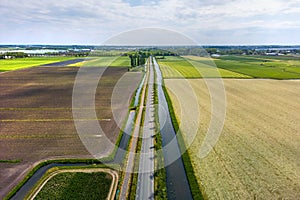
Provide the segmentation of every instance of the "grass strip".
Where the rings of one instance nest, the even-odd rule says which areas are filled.
[[[155,190],[154,197],[157,200],[162,200],[167,199],[167,195],[166,174],[166,170],[164,166],[164,157],[162,151],[162,137],[160,132],[160,128],[158,110],[156,106],[155,111],[155,139],[155,145],[154,143],[155,150],[155,170],[156,170],[154,174],[154,186]],[[158,86],[155,81],[154,87],[154,105],[158,105],[159,104],[158,95]],[[156,81],[156,71],[154,74],[154,81],[155,79]]]
[[[0,163],[13,163],[11,164],[19,163],[22,161],[20,160],[0,160]]]

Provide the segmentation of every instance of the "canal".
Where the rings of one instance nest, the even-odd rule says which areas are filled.
[[[160,132],[162,137],[163,152],[164,158],[164,162],[166,173],[167,195],[168,199],[176,200],[175,199],[181,200],[184,199],[186,200],[193,199],[187,176],[185,170],[178,143],[177,138],[171,119],[170,113],[168,107],[167,101],[162,87],[163,81],[162,74],[159,66],[155,58],[153,63],[154,63],[156,74],[156,80],[158,96],[158,112],[160,128]]]

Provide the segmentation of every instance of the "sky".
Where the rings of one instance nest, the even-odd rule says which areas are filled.
[[[200,45],[260,45],[267,44],[290,45],[300,45],[300,0],[152,0],[148,1],[144,0],[33,0],[1,0],[0,13],[0,44],[83,44],[100,45],[113,37],[132,30],[137,30],[148,28],[164,29],[185,35]]]

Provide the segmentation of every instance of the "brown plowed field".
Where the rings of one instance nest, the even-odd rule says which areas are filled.
[[[72,97],[74,81],[79,68],[75,67],[37,67],[0,74],[0,147],[0,160],[22,160],[18,163],[0,163],[0,199],[4,197],[25,175],[35,162],[46,159],[59,157],[66,158],[91,157],[77,134],[73,120],[72,109]],[[114,87],[120,77],[121,78],[126,72],[136,84],[132,86],[132,82],[124,85],[124,98],[120,98],[119,107],[119,112],[120,118],[125,119],[127,113],[131,95],[138,83],[141,77],[141,73],[127,73],[127,69],[122,67],[118,68],[108,68],[104,73],[98,85],[95,97],[97,119],[89,119],[87,115],[87,120],[98,120],[105,133],[112,142],[115,142],[120,130],[113,118],[111,108],[111,98]],[[94,109],[90,107],[85,109]]]
[[[195,173],[204,193],[210,199],[299,199],[300,195],[300,122],[300,80],[236,80],[232,79],[224,80],[226,90],[227,104],[226,110],[227,114],[223,131],[216,145],[207,157],[201,159],[199,156],[200,147],[207,132],[211,116],[211,103],[209,93],[204,80],[199,79],[197,80],[188,80],[188,82],[194,90],[198,99],[200,123],[197,135],[189,150],[191,157],[192,163],[195,169]],[[187,139],[190,133],[189,128],[193,125],[195,117],[185,112],[191,104],[186,97],[184,105],[188,107],[180,107],[178,101],[185,93],[181,86],[184,80],[174,80],[165,80],[167,86],[172,88],[171,96],[177,117],[181,119],[181,123],[185,125],[181,128],[184,135]]]

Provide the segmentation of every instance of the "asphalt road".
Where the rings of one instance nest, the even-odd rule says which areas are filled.
[[[154,199],[154,139],[155,129],[154,108],[155,110],[153,97],[154,91],[154,73],[153,69],[152,58],[150,58],[149,76],[148,89],[146,100],[145,115],[143,127],[143,137],[141,150],[139,167],[139,171],[136,195],[136,200],[140,200],[141,199],[145,200],[150,199]]]
[[[122,186],[121,187],[119,195],[120,196],[119,200],[126,200],[130,187],[130,182],[132,175],[133,171],[136,148],[140,130],[140,126],[143,112],[143,103],[140,103],[138,111],[138,113],[136,113],[137,118],[136,116],[135,124],[132,137],[129,148],[129,152],[128,159],[126,163],[126,169]],[[138,92],[141,92],[141,97],[140,102],[144,102],[144,101],[146,94],[146,83],[148,82],[149,78],[149,74],[147,73],[142,82],[140,88],[142,89]],[[136,99],[139,95],[139,93],[136,97]]]

